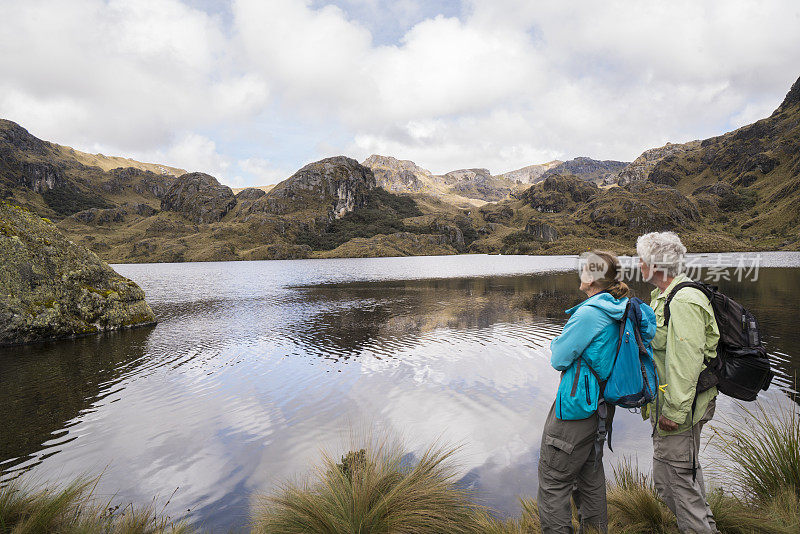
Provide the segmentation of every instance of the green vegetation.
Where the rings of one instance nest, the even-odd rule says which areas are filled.
[[[61,186],[51,189],[47,189],[41,193],[43,199],[48,206],[59,216],[66,216],[84,210],[92,208],[112,208],[114,206],[100,197],[92,195],[86,194],[76,187]]]
[[[403,222],[404,218],[418,216],[422,214],[412,197],[395,195],[377,187],[366,194],[365,204],[363,208],[347,213],[344,217],[332,221],[320,232],[314,229],[306,229],[297,236],[295,242],[300,245],[308,245],[314,250],[331,250],[348,241],[355,238],[369,238],[379,234],[390,234],[400,232],[414,232],[414,229],[407,228]]]
[[[137,509],[130,505],[125,507],[115,506],[95,500],[93,493],[97,480],[79,479],[61,488],[51,487],[35,490],[13,481],[0,488],[0,534],[92,534],[96,533],[113,534],[181,534],[195,531],[188,524],[174,521],[157,513],[152,506]]]

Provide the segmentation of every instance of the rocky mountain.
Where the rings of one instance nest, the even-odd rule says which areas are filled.
[[[0,119],[0,198],[10,199],[16,204],[26,206],[43,216],[57,218],[67,216],[79,211],[92,208],[109,208],[125,203],[158,203],[157,196],[164,193],[174,179],[176,174],[184,174],[183,170],[156,164],[143,163],[128,159],[87,154],[70,148],[40,140],[15,123]],[[125,167],[112,167],[119,163]]]
[[[389,156],[371,155],[361,164],[372,170],[375,177],[377,186],[394,193],[417,193],[434,191],[434,180],[431,172],[418,166],[410,160],[399,160]]]
[[[133,282],[119,275],[93,253],[69,240],[50,222],[20,207],[0,200],[0,322],[0,345],[6,345],[71,337],[155,323],[155,316],[144,299],[144,292]]]
[[[371,169],[375,175],[377,185],[388,191],[401,194],[415,194],[432,196],[459,207],[479,206],[485,203],[509,198],[511,193],[521,188],[520,184],[507,178],[492,176],[488,169],[464,169],[451,171],[442,175],[436,175],[408,160],[398,160],[392,157],[373,155],[365,160],[363,164]]]
[[[117,159],[98,156],[98,165],[89,165],[88,155],[71,156],[70,149],[39,140],[11,121],[0,122],[0,193],[8,202],[53,219],[68,238],[90,249],[106,260],[119,262],[188,261],[478,252],[527,253],[574,253],[596,245],[631,253],[636,235],[649,230],[675,229],[695,251],[800,250],[800,211],[796,210],[800,185],[800,89],[797,82],[772,116],[719,137],[648,150],[630,164],[581,158],[528,167],[493,177],[488,169],[472,168],[435,175],[411,162],[374,154],[361,164],[343,155],[308,164],[273,188],[248,188],[234,192],[207,174],[154,172],[152,164],[106,169]]]
[[[654,165],[647,178],[651,182],[673,186],[684,194],[692,196],[708,219],[717,221],[720,232],[734,235],[751,242],[765,243],[776,248],[796,245],[800,232],[800,211],[797,207],[800,196],[800,79],[797,80],[778,108],[768,117],[728,133],[692,144],[687,149],[663,158]]]
[[[436,178],[448,186],[447,192],[466,198],[480,200],[486,202],[494,202],[510,198],[511,194],[519,188],[516,183],[506,179],[492,176],[488,169],[474,168],[451,171]]]
[[[612,178],[608,183],[617,183],[621,186],[627,185],[633,182],[646,180],[657,163],[668,157],[677,156],[697,147],[700,143],[699,139],[688,143],[678,144],[668,143],[662,147],[648,149],[625,167],[617,174],[616,179]]]
[[[230,188],[221,184],[213,177],[203,173],[197,172],[182,175],[175,180],[161,198],[161,210],[182,213],[193,222],[200,224],[220,221],[236,204],[237,200]]]
[[[556,175],[570,175],[575,176],[585,181],[591,181],[599,185],[606,181],[613,179],[628,163],[619,161],[609,160],[597,160],[586,157],[579,157],[563,162],[546,171],[540,176],[540,180]]]
[[[502,178],[514,182],[519,182],[523,184],[531,184],[538,183],[544,173],[560,165],[565,162],[558,160],[554,160],[546,163],[530,165],[517,170],[511,171],[498,175],[498,178]]]

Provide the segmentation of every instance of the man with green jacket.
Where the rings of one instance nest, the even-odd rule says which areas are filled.
[[[698,457],[702,427],[713,417],[717,392],[716,387],[696,394],[698,376],[711,358],[715,358],[719,333],[713,310],[707,297],[699,289],[683,288],[675,294],[670,304],[670,319],[668,325],[664,323],[666,299],[677,285],[691,280],[682,272],[686,250],[677,235],[671,232],[654,232],[638,237],[637,247],[643,279],[657,287],[652,291],[650,307],[655,311],[657,330],[651,345],[661,384],[658,401],[642,411],[645,417],[649,416],[653,424],[653,479],[660,496],[676,516],[680,531],[702,534],[719,532],[705,497],[703,476]]]

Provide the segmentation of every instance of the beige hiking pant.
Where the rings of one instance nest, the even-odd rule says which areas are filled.
[[[653,478],[658,494],[676,516],[679,530],[683,533],[716,534],[718,530],[706,498],[703,475],[698,456],[700,444],[700,437],[703,425],[712,419],[715,409],[715,400],[711,400],[704,416],[693,428],[675,435],[661,436],[656,429],[653,435],[654,456],[653,461]],[[692,481],[692,454],[694,454],[697,469],[696,480]]]
[[[538,493],[538,504],[543,534],[573,534],[571,496],[575,501],[581,520],[581,533],[586,525],[590,525],[602,532],[607,532],[607,515],[606,486],[601,452],[595,463],[595,443],[598,424],[597,413],[587,419],[571,421],[560,420],[555,415],[555,403],[549,413],[543,432],[538,469],[539,486]]]

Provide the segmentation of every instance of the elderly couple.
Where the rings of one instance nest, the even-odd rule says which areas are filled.
[[[683,288],[671,300],[668,325],[664,320],[665,299],[677,284],[690,280],[682,271],[686,250],[676,233],[654,233],[638,237],[637,248],[642,278],[656,287],[651,294],[650,308],[642,304],[642,330],[648,329],[653,353],[661,384],[657,401],[642,409],[642,417],[651,419],[653,446],[653,479],[659,495],[676,516],[680,532],[717,533],[716,525],[706,499],[702,471],[699,467],[693,468],[699,449],[701,430],[714,414],[717,389],[713,388],[695,395],[698,376],[709,360],[715,357],[719,333],[712,307],[704,294],[695,288]],[[597,397],[601,388],[596,377],[607,378],[613,365],[619,336],[619,323],[627,304],[629,289],[621,279],[620,264],[613,254],[595,251],[581,273],[581,289],[589,298],[566,312],[571,315],[562,333],[551,342],[552,364],[570,384],[560,388],[544,426],[538,472],[539,481],[538,502],[543,533],[572,533],[571,496],[580,512],[581,533],[586,525],[602,532],[607,532],[606,484],[602,460],[602,447],[595,447],[599,419],[596,411],[588,414],[576,405],[582,403],[597,406]],[[587,385],[577,396],[574,383]]]

